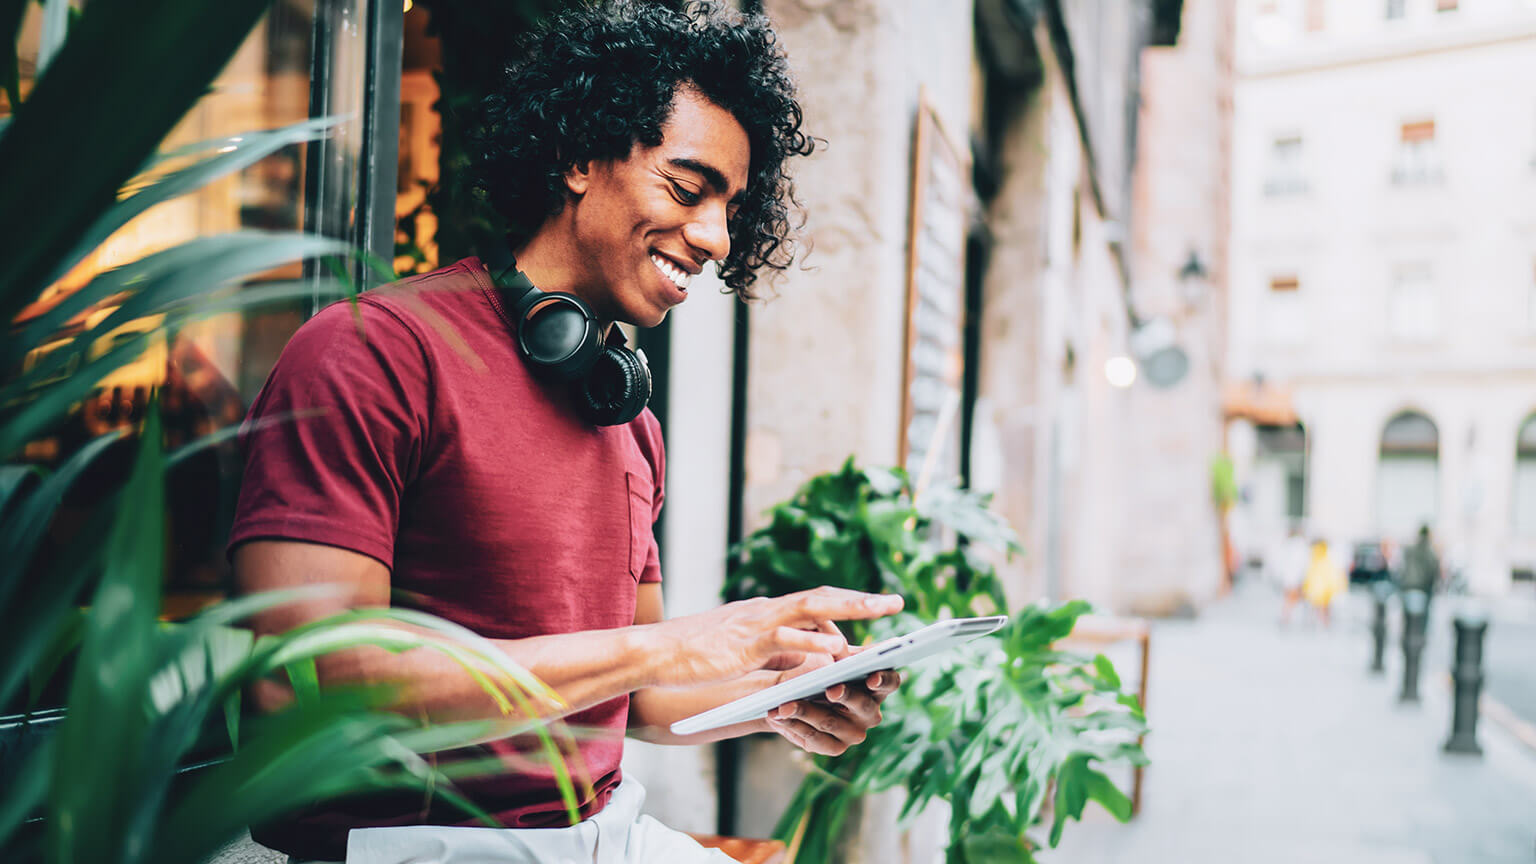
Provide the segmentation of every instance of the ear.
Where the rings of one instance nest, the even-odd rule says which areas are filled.
[[[582,196],[587,190],[591,180],[591,162],[579,162],[573,164],[566,169],[563,176],[569,193],[574,196]]]

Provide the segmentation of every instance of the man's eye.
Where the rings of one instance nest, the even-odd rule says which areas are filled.
[[[691,206],[697,204],[701,200],[701,196],[682,185],[675,182],[672,185],[675,194],[682,203]]]

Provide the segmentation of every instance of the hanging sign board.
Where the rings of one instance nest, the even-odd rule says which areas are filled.
[[[899,461],[911,475],[919,492],[932,481],[949,481],[958,477],[962,443],[959,439],[964,315],[964,264],[967,221],[971,197],[968,157],[945,133],[926,95],[920,95],[916,122],[911,211],[908,236],[907,298],[901,428],[898,449]]]

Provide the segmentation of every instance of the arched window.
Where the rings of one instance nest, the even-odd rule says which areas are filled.
[[[1512,513],[1514,535],[1521,538],[1536,539],[1536,413],[1524,420],[1517,434],[1514,482],[1514,495]]]
[[[1288,426],[1262,425],[1257,428],[1257,450],[1252,480],[1255,502],[1265,524],[1273,524],[1282,537],[1288,527],[1306,516],[1306,471],[1307,465],[1306,430],[1299,424]]]
[[[1377,477],[1377,529],[1381,536],[1402,541],[1410,540],[1421,525],[1434,525],[1437,513],[1439,480],[1438,473],[1439,435],[1435,423],[1423,413],[1408,411],[1395,415],[1384,427],[1381,439]]]

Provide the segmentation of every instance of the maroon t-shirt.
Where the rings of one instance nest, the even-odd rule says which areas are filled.
[[[445,617],[488,637],[508,639],[622,627],[633,623],[637,583],[661,580],[653,525],[662,503],[664,457],[659,425],[649,410],[627,425],[595,428],[580,420],[563,387],[534,377],[516,350],[507,313],[482,264],[472,257],[448,267],[328,307],[302,326],[288,344],[251,409],[243,441],[248,459],[229,547],[263,537],[345,547],[388,565],[397,603]],[[417,795],[386,795],[327,806],[255,832],[258,840],[297,857],[341,859],[348,828],[403,824],[471,824],[461,810]],[[460,784],[471,799],[510,827],[553,827],[569,823],[550,773],[528,770],[525,748],[500,776]],[[614,734],[582,739],[579,749],[594,790],[580,806],[584,817],[601,810],[617,783],[629,697],[624,695],[566,718],[574,726],[607,728]],[[503,741],[490,747],[509,756],[519,749]]]

